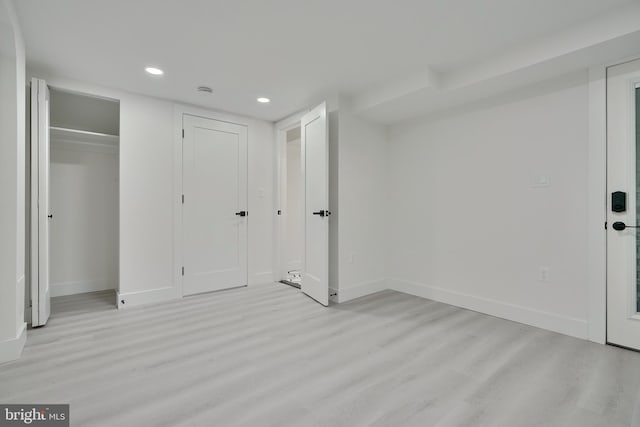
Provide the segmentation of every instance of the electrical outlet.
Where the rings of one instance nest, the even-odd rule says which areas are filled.
[[[547,267],[540,267],[539,272],[539,281],[542,282],[548,283],[549,281],[549,268]]]

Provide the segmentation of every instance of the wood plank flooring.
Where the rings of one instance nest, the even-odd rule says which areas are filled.
[[[603,346],[389,290],[347,303],[324,308],[291,287],[278,283],[190,297],[177,301],[118,311],[94,299],[93,311],[78,297],[55,301],[48,326],[30,331],[22,359],[0,366],[0,403],[71,403],[71,424],[77,426],[576,426],[640,426],[640,353]]]
[[[112,290],[104,291],[78,294],[51,298],[51,311],[55,317],[59,317],[85,313],[95,313],[101,311],[116,309],[116,293]]]

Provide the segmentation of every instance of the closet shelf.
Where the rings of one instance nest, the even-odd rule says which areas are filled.
[[[91,146],[97,146],[118,148],[119,142],[119,136],[88,131],[50,126],[50,136],[52,143],[59,142],[79,144]]]
[[[57,127],[51,126],[50,129],[52,132],[56,132],[65,134],[86,135],[94,136],[98,137],[113,138],[117,139],[120,138],[116,135],[81,130],[67,128]]]

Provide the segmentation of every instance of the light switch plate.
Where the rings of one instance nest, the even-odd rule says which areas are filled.
[[[547,187],[551,185],[551,180],[549,174],[544,173],[534,174],[531,184],[531,187],[536,188]]]

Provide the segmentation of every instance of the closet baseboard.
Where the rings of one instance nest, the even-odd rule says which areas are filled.
[[[63,296],[91,292],[117,289],[114,283],[105,279],[99,279],[95,280],[74,281],[54,283],[50,283],[51,297]]]
[[[161,288],[143,291],[125,293],[117,292],[117,298],[118,308],[120,309],[155,303],[181,298],[177,295],[176,288],[172,287],[167,287],[165,288]]]

